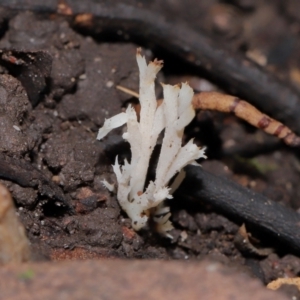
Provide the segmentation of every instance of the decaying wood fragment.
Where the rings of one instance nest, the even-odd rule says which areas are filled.
[[[9,192],[6,187],[0,184],[0,266],[9,263],[18,263],[26,261],[29,259],[29,242],[25,234],[25,231],[23,226],[18,219],[13,201]]]

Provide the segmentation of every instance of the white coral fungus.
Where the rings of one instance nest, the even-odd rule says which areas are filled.
[[[110,131],[115,128],[127,123],[127,130],[122,137],[130,143],[132,155],[130,164],[126,159],[123,166],[119,165],[117,156],[113,168],[117,178],[118,186],[117,198],[121,206],[131,219],[133,228],[138,230],[145,226],[149,217],[150,209],[155,208],[154,219],[157,223],[160,231],[166,231],[171,229],[169,208],[163,206],[162,202],[167,198],[172,198],[168,184],[171,178],[185,166],[194,163],[196,159],[205,158],[204,149],[199,149],[191,140],[182,148],[182,139],[185,126],[189,124],[195,115],[192,103],[193,92],[190,86],[185,82],[180,86],[163,85],[164,100],[161,105],[157,107],[154,82],[157,74],[162,67],[162,61],[155,60],[147,65],[145,57],[141,56],[140,50],[137,50],[137,59],[140,75],[139,97],[141,109],[139,122],[135,110],[131,105],[123,112],[105,121],[103,126],[99,131],[97,139],[102,139]],[[145,189],[145,182],[151,155],[159,135],[165,129],[154,182],[150,181]]]

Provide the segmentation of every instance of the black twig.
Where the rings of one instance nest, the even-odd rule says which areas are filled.
[[[222,177],[218,177],[208,172],[197,166],[188,166],[186,169],[187,173],[186,178],[177,193],[196,201],[201,201],[212,206],[220,212],[241,222],[251,226],[261,232],[265,232],[267,237],[271,236],[279,242],[283,243],[300,255],[300,215],[296,212],[273,201],[259,194],[241,186],[236,183]]]

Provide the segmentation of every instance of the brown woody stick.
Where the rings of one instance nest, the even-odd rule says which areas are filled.
[[[284,141],[287,145],[297,147],[295,146],[300,146],[300,137],[296,136],[288,127],[284,125],[280,122],[264,114],[258,110],[252,105],[245,101],[233,96],[223,94],[216,92],[200,92],[202,93],[195,94],[193,100],[193,105],[195,109],[210,110],[214,110],[222,112],[230,113],[234,113],[237,117],[242,119],[246,121],[252,125],[264,131],[269,134],[276,136]]]

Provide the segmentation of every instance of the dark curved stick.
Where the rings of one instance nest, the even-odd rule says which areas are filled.
[[[202,201],[207,204],[211,205],[216,209],[222,212],[229,217],[237,218],[242,222],[252,226],[261,231],[262,231],[288,246],[298,254],[300,254],[300,215],[296,212],[273,201],[263,196],[222,177],[218,177],[208,172],[197,166],[188,166],[186,169],[186,177],[182,185],[176,193],[182,194],[182,196]]]
[[[41,12],[60,12],[59,4],[63,4],[68,13],[79,14],[88,13],[92,15],[88,29],[97,32],[100,28],[102,32],[114,32],[120,30],[164,48],[170,52],[190,62],[200,69],[204,70],[216,80],[222,82],[242,98],[245,99],[265,113],[282,122],[300,135],[300,95],[290,86],[286,83],[282,82],[274,76],[244,56],[230,51],[223,45],[212,40],[204,34],[189,27],[184,24],[168,20],[162,15],[148,10],[125,4],[109,4],[109,1],[99,2],[87,0],[58,1],[50,0],[43,4],[37,0],[2,0],[0,6],[18,9],[26,9]]]
[[[216,80],[223,83],[238,94],[241,98],[245,99],[264,112],[281,121],[293,130],[300,134],[300,95],[291,87],[286,83],[280,81],[276,77],[259,66],[244,56],[229,50],[223,45],[212,40],[199,31],[196,31],[182,23],[166,20],[164,16],[157,13],[124,4],[112,5],[100,3],[94,3],[91,5],[90,1],[70,1],[69,3],[74,13],[81,13],[85,12],[93,14],[94,18],[94,28],[101,28],[101,32],[108,30],[123,30],[131,35],[136,36],[161,47],[176,55],[181,57],[208,73]]]

